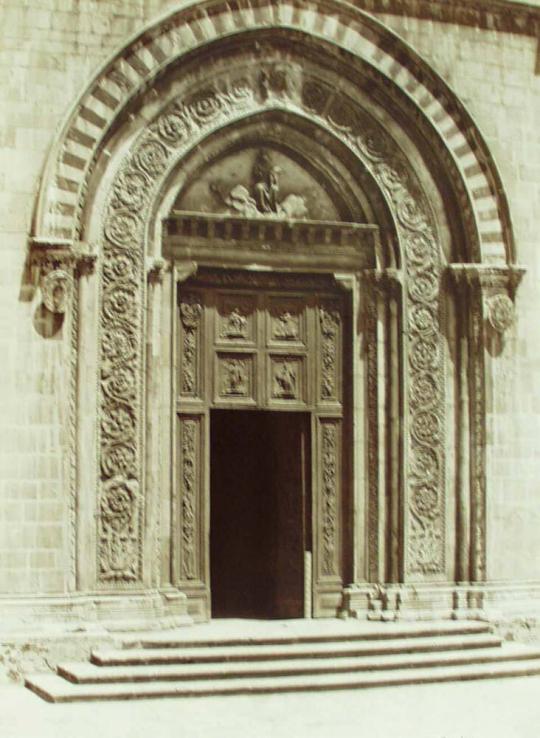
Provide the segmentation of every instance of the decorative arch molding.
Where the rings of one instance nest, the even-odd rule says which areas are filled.
[[[476,260],[502,264],[514,259],[514,246],[509,212],[500,177],[494,161],[477,127],[463,106],[446,84],[406,43],[370,15],[338,0],[309,5],[293,2],[261,2],[236,5],[217,0],[195,3],[169,13],[137,35],[104,65],[69,113],[49,156],[39,194],[33,236],[40,241],[53,238],[71,241],[81,237],[79,217],[84,205],[88,177],[110,130],[126,107],[143,91],[152,87],[157,79],[189,54],[212,43],[250,32],[277,29],[293,30],[352,54],[381,76],[390,89],[408,99],[445,148],[448,158],[460,174],[467,203],[474,220],[479,248]]]
[[[511,266],[514,249],[506,202],[495,165],[481,137],[457,99],[413,51],[372,18],[339,1],[302,8],[285,2],[239,8],[211,1],[173,13],[144,31],[102,69],[74,108],[51,153],[41,189],[32,246],[32,261],[41,266],[44,294],[58,284],[70,291],[60,300],[62,308],[73,299],[71,415],[81,414],[80,382],[98,379],[95,400],[97,467],[85,480],[96,497],[94,506],[83,503],[97,522],[92,546],[95,553],[95,577],[84,586],[104,591],[160,586],[160,501],[153,499],[145,467],[147,358],[146,345],[150,317],[159,303],[166,266],[161,255],[162,222],[190,171],[228,147],[228,139],[260,126],[263,144],[294,149],[295,141],[311,136],[325,182],[334,179],[353,221],[369,210],[381,227],[376,269],[364,270],[361,276],[367,407],[366,553],[356,581],[438,583],[452,579],[482,581],[485,577],[485,387],[483,349],[486,326],[500,334],[511,324],[512,299],[523,270]],[[460,386],[470,424],[462,433],[455,487],[462,486],[464,514],[457,522],[469,531],[463,551],[455,553],[446,522],[450,489],[447,432],[454,420],[448,416],[445,315],[449,298],[462,306],[464,354]],[[88,371],[77,362],[83,311],[78,308],[88,297],[90,283],[97,323],[83,339],[99,349]],[[381,559],[381,499],[391,499],[388,515],[402,522],[401,533]],[[80,525],[77,450],[74,445],[69,504],[71,531]],[[261,73],[234,61],[240,43],[260,44]],[[385,340],[392,355],[388,394],[381,406],[378,374],[388,358],[379,353]],[[392,414],[398,429],[387,443],[378,428],[384,414]],[[183,72],[201,60],[209,82]],[[85,544],[72,535],[73,581],[77,580],[77,548]],[[292,40],[299,45],[285,58],[273,52]],[[70,276],[86,274],[85,298]],[[357,59],[351,80],[342,70]],[[403,122],[401,142],[395,135],[397,119]],[[441,174],[442,192],[430,186]],[[419,140],[425,131],[429,141],[422,150]],[[221,67],[214,50],[225,52]],[[309,63],[297,73],[304,53]],[[381,486],[380,465],[388,466]],[[350,590],[351,610],[357,595]]]
[[[396,275],[395,284],[381,279],[372,287],[394,290],[395,310],[404,310],[408,327],[405,360],[410,397],[403,399],[411,413],[407,431],[410,489],[407,495],[412,510],[406,569],[412,574],[441,576],[445,571],[444,503],[445,471],[444,369],[442,337],[438,329],[439,288],[442,272],[442,248],[428,197],[400,149],[384,129],[360,109],[354,110],[354,127],[333,121],[332,111],[352,106],[352,102],[332,98],[332,105],[326,106],[331,90],[306,79],[295,103],[288,94],[280,95],[270,82],[264,92],[240,71],[238,80],[230,72],[213,81],[219,92],[200,93],[198,89],[173,101],[146,125],[123,158],[105,207],[102,246],[101,358],[99,364],[107,367],[108,376],[102,379],[100,464],[103,481],[101,506],[111,506],[105,501],[122,487],[133,502],[134,521],[142,514],[142,499],[128,492],[128,484],[141,486],[142,389],[137,376],[142,376],[145,258],[143,250],[131,247],[144,241],[152,210],[160,200],[157,194],[185,156],[196,147],[204,150],[206,140],[251,118],[273,116],[274,136],[286,138],[284,120],[310,120],[315,140],[325,132],[328,139],[336,138],[343,149],[367,172],[392,218],[402,253],[397,263],[403,266],[403,276]],[[116,570],[120,579],[141,577],[137,563],[142,543],[138,546],[133,532],[133,556],[128,569],[120,571],[104,563],[106,579]],[[105,535],[102,541],[102,551],[109,551],[111,542]],[[131,349],[121,356],[113,347],[127,346]],[[120,383],[127,394],[118,393]],[[383,261],[396,264],[395,257]],[[111,377],[116,390],[110,390]],[[370,476],[378,476],[375,467]],[[260,134],[264,142],[264,125]]]

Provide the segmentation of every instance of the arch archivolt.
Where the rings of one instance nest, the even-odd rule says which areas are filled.
[[[36,215],[36,237],[53,236],[70,239],[77,236],[77,222],[89,175],[95,163],[95,158],[124,110],[181,61],[185,62],[198,51],[216,42],[227,42],[237,34],[295,31],[318,43],[349,52],[352,58],[361,60],[379,79],[379,92],[385,85],[392,96],[407,100],[415,110],[419,122],[423,122],[446,151],[446,165],[456,169],[462,184],[462,194],[471,211],[482,253],[493,262],[512,258],[513,248],[510,219],[497,169],[480,133],[459,101],[442,80],[409,46],[372,17],[339,0],[310,6],[294,2],[263,2],[235,9],[220,0],[210,0],[173,12],[146,29],[103,67],[69,114],[61,134],[47,164]]]
[[[74,566],[84,558],[88,573],[77,575],[78,588],[116,590],[156,586],[168,579],[162,564],[168,536],[167,496],[156,490],[165,478],[156,471],[148,446],[157,447],[153,428],[167,418],[148,403],[149,385],[165,396],[152,355],[171,350],[155,333],[160,314],[172,305],[173,275],[161,255],[162,223],[180,192],[204,166],[230,150],[253,144],[285,151],[300,162],[308,159],[337,199],[343,220],[375,222],[379,227],[375,268],[357,274],[362,386],[359,390],[364,447],[358,451],[357,487],[359,528],[352,584],[413,581],[427,583],[485,577],[485,421],[483,339],[486,294],[501,315],[519,280],[519,270],[506,270],[506,259],[514,254],[510,224],[496,169],[464,110],[442,83],[409,48],[369,17],[337,1],[304,9],[286,1],[237,10],[217,1],[177,12],[143,34],[105,67],[72,112],[48,165],[36,218],[35,249],[63,252],[74,264],[83,242],[98,261],[94,276],[85,272],[73,297],[72,357],[78,419],[72,419],[79,438],[71,483],[70,523],[79,532],[93,518],[93,533],[71,539]],[[475,262],[487,257],[494,266],[486,270],[468,263],[452,269],[455,288],[445,278],[449,261]],[[450,336],[447,310],[456,289],[462,304],[452,308],[461,334]],[[455,441],[453,433],[458,411],[471,417]],[[81,461],[88,444],[97,450],[96,465]],[[93,500],[76,501],[81,487],[95,491]],[[457,382],[459,401],[447,389]],[[449,354],[460,366],[448,368]],[[466,528],[465,544],[455,543]]]
[[[143,242],[156,194],[189,151],[205,148],[205,140],[252,117],[259,120],[263,143],[265,116],[282,115],[293,128],[295,118],[309,120],[313,128],[338,139],[346,154],[368,174],[391,215],[402,256],[386,255],[385,262],[403,264],[403,272],[395,272],[395,286],[383,279],[370,284],[369,289],[390,290],[397,322],[405,321],[403,344],[393,346],[397,356],[403,351],[403,369],[409,390],[398,401],[408,407],[409,421],[404,429],[406,449],[395,448],[395,454],[409,458],[407,489],[392,493],[407,500],[410,523],[405,567],[411,575],[445,575],[445,483],[444,348],[439,326],[442,250],[435,218],[411,166],[395,142],[372,117],[355,108],[355,127],[336,123],[331,112],[340,106],[335,94],[328,113],[323,112],[325,98],[331,91],[307,76],[295,102],[270,87],[263,92],[244,76],[215,79],[216,91],[180,96],[147,125],[124,158],[110,190],[103,221],[100,318],[100,366],[107,368],[100,385],[100,511],[111,510],[111,501],[121,495],[132,507],[129,517],[132,553],[123,569],[110,562],[117,532],[113,525],[98,538],[100,579],[141,579],[141,541],[138,535],[143,515],[141,425],[143,421],[143,395],[142,378],[146,263],[144,249],[132,247]],[[374,468],[368,472],[373,486],[369,509],[373,519],[378,508],[376,446],[371,453]],[[375,568],[377,538],[373,533],[369,556]],[[379,411],[374,405],[370,421],[375,427]],[[274,132],[279,138],[281,124],[274,120]],[[376,315],[369,328],[376,335]],[[342,106],[353,105],[348,99]]]

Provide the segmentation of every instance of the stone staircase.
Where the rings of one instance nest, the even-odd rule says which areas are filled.
[[[347,689],[540,674],[540,649],[514,644],[503,644],[486,623],[445,621],[437,623],[369,623],[330,621],[283,621],[264,624],[243,623],[219,627],[209,624],[181,631],[125,638],[116,649],[94,649],[88,662],[58,664],[57,674],[40,674],[26,678],[26,686],[48,701],[61,702],[159,697],[183,697]]]

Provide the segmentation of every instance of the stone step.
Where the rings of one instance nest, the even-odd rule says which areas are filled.
[[[200,662],[208,663],[309,658],[334,658],[406,653],[427,652],[481,648],[493,648],[501,645],[500,637],[485,633],[475,635],[461,635],[409,638],[396,638],[384,641],[330,641],[310,643],[269,644],[263,645],[256,643],[246,645],[205,647],[134,649],[102,649],[94,650],[91,655],[91,663],[102,666],[176,664]]]
[[[158,681],[135,683],[74,684],[57,675],[39,675],[27,678],[26,686],[48,701],[57,702],[175,697],[211,696],[353,689],[481,679],[525,676],[540,673],[540,658],[527,660],[447,666],[437,668],[399,669],[384,671],[289,676],[279,677],[223,678],[219,679],[186,681]]]
[[[396,638],[409,638],[490,633],[491,629],[489,623],[477,621],[444,621],[424,623],[413,622],[407,623],[350,623],[332,620],[326,621],[317,620],[311,621],[300,620],[274,623],[265,623],[263,628],[258,628],[254,623],[249,621],[242,625],[243,632],[240,636],[221,622],[217,628],[215,622],[177,631],[173,634],[169,632],[125,636],[120,643],[123,648],[194,648],[256,644],[261,645],[277,645],[297,643],[320,643],[328,641],[385,640]],[[205,630],[213,629],[210,635],[200,635]],[[223,633],[215,633],[216,629],[223,630]]]
[[[58,675],[76,684],[196,680],[223,678],[275,677],[333,673],[383,671],[392,669],[436,667],[524,660],[531,659],[540,659],[540,648],[535,650],[517,646],[486,648],[423,654],[406,654],[330,659],[302,659],[253,662],[177,664],[130,666],[99,666],[89,663],[67,663],[58,665]]]

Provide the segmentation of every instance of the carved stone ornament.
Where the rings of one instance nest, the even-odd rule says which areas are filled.
[[[305,198],[301,195],[290,193],[284,198],[280,199],[279,177],[281,173],[281,168],[273,164],[270,153],[265,150],[260,150],[254,162],[252,174],[252,183],[247,186],[239,183],[228,192],[223,192],[219,183],[213,183],[211,189],[225,204],[230,214],[238,214],[250,217],[257,216],[297,219],[309,217]]]
[[[46,274],[43,278],[41,284],[41,288],[43,303],[50,312],[61,314],[65,313],[68,307],[73,287],[73,276],[65,270],[61,269],[54,269]]]
[[[138,576],[139,563],[137,554],[139,534],[139,523],[137,514],[139,489],[136,481],[117,476],[107,481],[102,487],[99,508],[99,533],[100,544],[98,561],[101,578],[105,580],[136,580]]]
[[[410,329],[404,343],[408,376],[410,424],[405,429],[409,467],[405,476],[406,524],[411,526],[405,564],[406,574],[438,575],[445,572],[444,542],[445,436],[444,355],[435,316],[439,314],[441,259],[434,219],[414,172],[388,132],[333,85],[306,72],[291,99],[288,85],[274,85],[272,62],[268,63],[267,93],[274,106],[293,107],[336,136],[358,158],[379,184],[397,223],[399,240],[404,246],[406,288],[403,293],[405,319]],[[213,89],[191,94],[184,93],[152,122],[134,144],[112,184],[105,220],[103,258],[108,270],[102,270],[101,333],[101,363],[111,363],[111,373],[120,372],[128,362],[140,372],[144,359],[143,324],[143,298],[145,286],[144,225],[150,216],[150,204],[172,165],[191,148],[225,124],[265,110],[257,75],[247,67],[236,78],[227,70],[213,78]],[[128,406],[109,396],[103,385],[100,402],[101,424],[100,465],[105,478],[121,472],[120,461],[116,469],[102,461],[114,439],[108,435],[121,416],[124,420],[122,442],[135,450],[134,477],[141,481],[143,464],[138,444],[143,414],[141,386],[137,386],[135,400]],[[279,187],[279,173],[261,156],[259,171],[249,186],[219,194],[229,200],[231,213],[274,216],[288,214]],[[438,490],[437,503],[428,510],[415,494],[422,480],[417,478],[418,460],[428,449],[435,456],[433,486]],[[228,362],[219,386],[226,396],[248,396],[248,367],[239,362]],[[334,337],[331,324],[320,325],[327,369],[320,391],[329,401],[337,389],[333,366]],[[434,379],[425,398],[419,390],[419,381],[427,375]],[[370,479],[377,479],[376,455],[370,454]],[[124,351],[119,351],[111,338],[121,331]],[[128,577],[140,555],[133,550],[133,562],[125,568]],[[370,496],[379,494],[376,482],[370,486]],[[377,509],[374,500],[369,501],[369,511]],[[437,432],[428,436],[427,427]],[[248,275],[255,284],[257,275]],[[134,348],[128,360],[128,347]]]
[[[321,451],[322,455],[322,488],[321,492],[322,516],[322,573],[326,576],[331,576],[336,573],[336,551],[337,543],[336,539],[337,531],[337,478],[338,458],[337,429],[335,423],[325,423],[322,427]]]
[[[487,320],[494,330],[502,334],[511,327],[515,320],[515,314],[514,303],[508,295],[504,294],[497,294],[486,299],[485,303]]]

